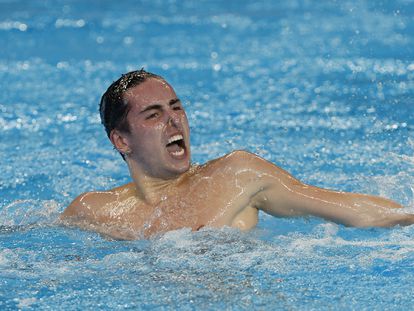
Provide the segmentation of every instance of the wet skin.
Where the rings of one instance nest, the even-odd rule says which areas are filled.
[[[126,161],[133,181],[120,187],[106,191],[97,191],[81,194],[69,205],[60,217],[65,223],[96,231],[116,239],[137,239],[172,230],[187,227],[197,230],[203,227],[218,227],[229,226],[245,230],[253,228],[257,223],[259,210],[278,217],[288,217],[312,215],[346,225],[359,227],[405,225],[414,224],[414,215],[402,213],[395,209],[403,206],[387,199],[368,195],[333,191],[304,184],[277,166],[253,154],[243,151],[236,151],[200,166],[191,166],[190,142],[188,121],[184,110],[172,87],[166,82],[160,79],[150,78],[141,84],[128,90],[124,96],[130,108],[127,118],[130,128],[129,132],[113,130],[110,136],[111,141],[118,150],[126,155]]]

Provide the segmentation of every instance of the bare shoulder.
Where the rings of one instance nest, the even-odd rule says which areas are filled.
[[[230,153],[223,156],[219,158],[212,160],[208,162],[204,165],[205,167],[218,168],[224,168],[239,167],[245,165],[246,165],[250,162],[254,161],[263,160],[258,156],[254,154],[247,151],[241,150],[235,150]]]
[[[248,171],[255,172],[266,171],[270,171],[275,172],[275,170],[279,169],[277,166],[270,162],[253,153],[247,151],[241,150],[236,150],[224,156],[211,161],[205,164],[206,168],[216,171],[226,172],[231,173],[239,172],[244,172],[248,173]]]
[[[257,181],[260,175],[267,174],[272,174],[275,169],[274,165],[254,154],[243,150],[236,150],[224,156],[208,162],[199,168],[199,173],[195,175],[198,179],[201,176],[214,179],[214,183],[223,187],[228,187],[232,188],[236,187]],[[259,187],[261,183],[257,183],[250,188]],[[227,190],[231,192],[228,188]]]
[[[134,188],[131,183],[118,187],[114,188],[110,190],[104,191],[96,191],[86,192],[81,194],[73,200],[60,216],[61,220],[67,220],[71,218],[86,219],[91,219],[95,217],[100,207],[110,204],[115,201],[133,195]]]
[[[258,155],[255,154],[248,151],[242,150],[235,150],[230,153],[220,158],[224,162],[236,163],[261,159]]]
[[[267,187],[270,185],[280,187],[284,185],[291,185],[302,186],[303,184],[289,173],[278,166],[257,155],[247,151],[240,150],[236,150],[222,157],[207,163],[206,166],[210,166],[209,172],[210,176],[214,176],[219,179],[223,177],[226,182],[233,181],[237,182],[237,185],[249,185],[249,187],[252,191]]]

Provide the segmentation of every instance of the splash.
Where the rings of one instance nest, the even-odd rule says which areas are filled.
[[[406,154],[398,154],[391,152],[384,156],[388,158],[384,160],[387,163],[392,163],[397,164],[400,170],[396,175],[386,176],[378,176],[373,178],[381,196],[393,198],[403,203],[407,207],[406,212],[414,213],[414,155],[408,155],[413,154],[414,148],[414,139],[408,138],[406,146]]]
[[[55,200],[37,200],[31,199],[29,200],[16,200],[0,209],[0,227],[2,231],[14,230],[18,228],[23,228],[35,225],[41,225],[50,224],[55,222],[59,213],[60,213],[61,207]]]

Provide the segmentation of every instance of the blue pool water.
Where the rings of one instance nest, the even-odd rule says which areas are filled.
[[[403,203],[408,212],[414,212],[414,1],[216,1],[30,1],[0,0],[0,129],[0,309],[88,310],[107,309],[251,310],[356,309],[374,310],[411,308],[414,289],[414,226],[385,229],[362,229],[348,228],[315,218],[279,219],[261,214],[258,228],[246,234],[228,228],[195,232],[184,229],[142,241],[110,241],[94,233],[59,226],[56,221],[58,215],[80,192],[110,188],[129,181],[127,168],[107,139],[97,113],[99,99],[106,87],[122,73],[143,67],[164,76],[176,89],[188,112],[192,133],[193,161],[202,163],[236,149],[250,150],[281,166],[305,182],[323,187],[381,195]]]

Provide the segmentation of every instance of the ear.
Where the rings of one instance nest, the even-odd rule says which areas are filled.
[[[110,139],[112,143],[117,150],[123,154],[129,154],[131,150],[130,149],[128,144],[128,140],[125,133],[122,132],[116,129],[113,129],[110,134]]]

